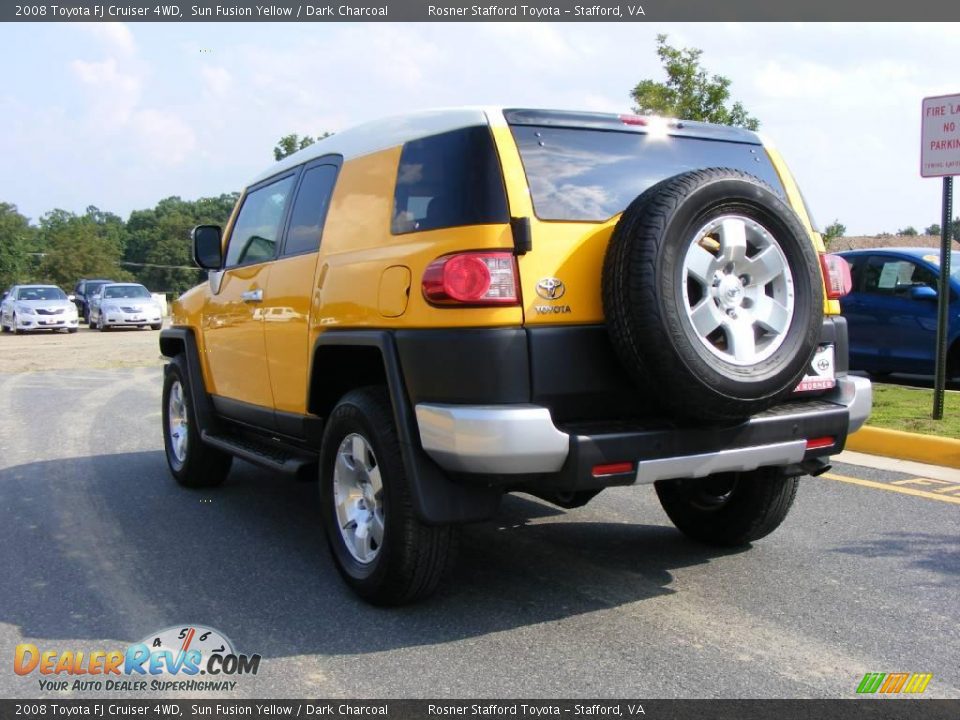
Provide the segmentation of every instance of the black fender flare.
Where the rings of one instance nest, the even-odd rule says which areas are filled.
[[[319,336],[313,349],[308,386],[308,394],[322,376],[343,371],[343,367],[322,367],[322,353],[318,353],[322,348],[341,347],[369,348],[378,350],[382,359],[385,379],[403,455],[404,468],[410,481],[416,511],[423,521],[432,524],[443,524],[473,522],[488,519],[496,513],[503,493],[501,489],[454,482],[423,450],[413,407],[408,396],[394,336],[390,330],[328,330]]]
[[[179,355],[184,355],[191,393],[191,398],[197,419],[200,425],[199,430],[215,431],[217,420],[212,401],[205,386],[197,341],[193,329],[185,326],[173,326],[161,330],[159,340],[160,351],[163,356],[171,359]],[[163,368],[166,374],[169,363]]]

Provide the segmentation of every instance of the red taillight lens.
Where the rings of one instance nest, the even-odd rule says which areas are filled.
[[[828,299],[838,299],[848,294],[852,289],[852,281],[850,267],[846,260],[838,255],[830,254],[820,254],[821,267]]]
[[[430,303],[446,305],[454,304],[495,305],[517,304],[519,299],[516,263],[511,252],[469,252],[438,258],[427,267],[423,275],[422,292]]]

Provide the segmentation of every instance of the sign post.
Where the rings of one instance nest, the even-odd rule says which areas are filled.
[[[960,94],[925,98],[922,103],[921,177],[942,177],[943,184],[940,275],[938,295],[938,311],[934,397],[932,419],[942,419],[945,393],[947,363],[948,319],[950,292],[951,238],[952,216],[953,176],[960,173]]]

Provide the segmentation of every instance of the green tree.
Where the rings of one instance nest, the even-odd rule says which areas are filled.
[[[934,223],[929,226],[924,230],[924,234],[929,235],[934,235],[939,236],[941,233],[941,225],[938,223]]]
[[[82,277],[108,277],[118,280],[129,279],[130,275],[120,269],[119,263],[121,252],[117,239],[107,236],[95,218],[88,215],[80,216],[58,209],[44,215],[40,221],[40,245],[44,254],[39,267],[41,279],[69,289]]]
[[[823,233],[824,239],[829,242],[837,238],[844,237],[846,234],[847,229],[837,218],[835,221],[826,227]]]
[[[666,83],[647,79],[638,83],[632,91],[631,96],[635,104],[634,111],[640,114],[654,114],[742,127],[752,130],[759,128],[759,120],[750,116],[739,100],[729,105],[731,79],[720,75],[711,75],[701,66],[700,59],[703,51],[695,48],[675,48],[667,43],[667,35],[661,34],[657,36],[657,53],[667,74]]]
[[[0,291],[7,289],[10,285],[31,279],[27,276],[30,263],[29,250],[31,246],[34,230],[29,224],[28,218],[19,213],[15,205],[0,201]]]
[[[309,135],[301,137],[296,134],[290,134],[281,138],[273,150],[275,160],[279,161],[292,154],[332,135],[330,132],[324,132],[315,139]]]
[[[178,294],[202,281],[204,274],[193,262],[190,229],[199,224],[226,225],[238,197],[238,193],[228,193],[217,197],[201,198],[195,201],[187,201],[175,196],[161,200],[153,209],[133,211],[126,225],[128,239],[124,259],[125,267],[131,270],[140,282],[154,291]]]
[[[897,235],[904,236],[917,236],[918,234],[917,230],[912,226],[908,226],[905,228],[900,229],[897,231]]]

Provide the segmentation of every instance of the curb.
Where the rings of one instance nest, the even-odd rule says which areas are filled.
[[[960,469],[960,440],[880,428],[869,426],[865,426],[847,438],[846,449],[854,451]]]

